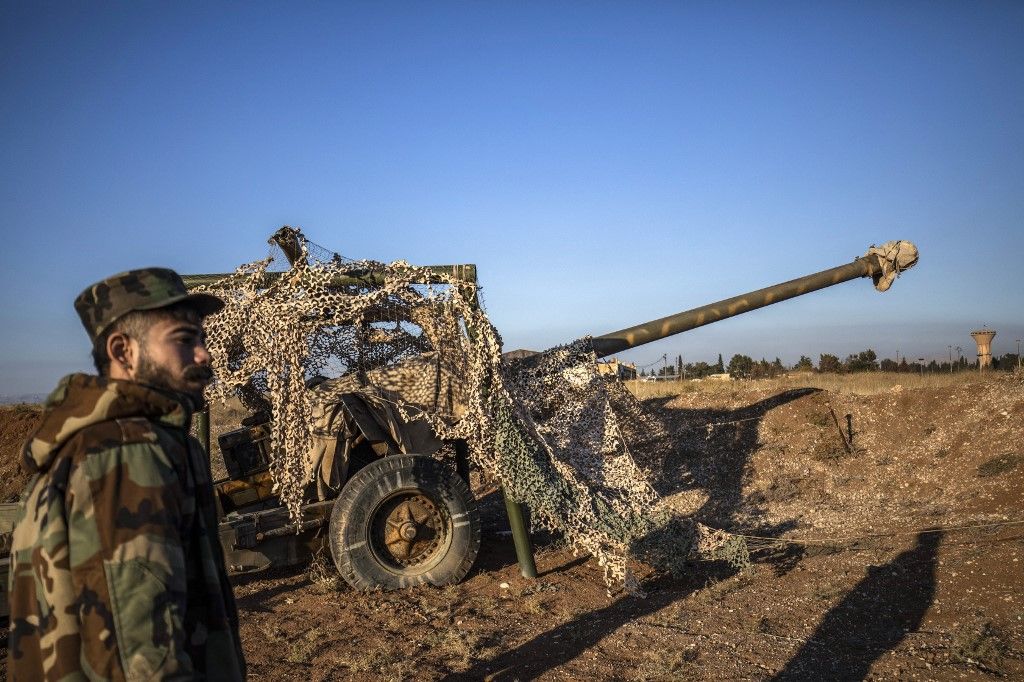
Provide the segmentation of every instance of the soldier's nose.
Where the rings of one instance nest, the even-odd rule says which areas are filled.
[[[204,344],[201,343],[196,346],[194,358],[197,365],[209,365],[211,361],[211,356]]]

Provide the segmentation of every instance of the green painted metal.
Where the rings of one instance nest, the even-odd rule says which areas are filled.
[[[591,344],[598,357],[605,357],[708,324],[860,277],[869,277],[881,272],[876,258],[861,257],[850,263],[679,313],[592,338]]]
[[[537,578],[537,571],[533,553],[533,549],[526,524],[522,505],[512,499],[504,489],[502,491],[521,574],[524,578],[533,579]]]

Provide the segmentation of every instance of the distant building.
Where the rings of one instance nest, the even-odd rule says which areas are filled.
[[[707,376],[706,379],[716,381],[728,381],[732,379],[731,375],[728,373],[716,373]]]
[[[985,328],[971,332],[971,336],[976,340],[978,350],[977,354],[979,365],[979,370],[984,370],[991,367],[992,363],[991,344],[993,339],[996,335],[996,331]]]
[[[634,363],[623,363],[614,358],[606,361],[598,361],[597,367],[600,374],[617,376],[621,380],[633,380],[637,378],[637,372]]]
[[[520,360],[537,354],[539,352],[525,349],[518,349],[503,353],[503,358],[507,360]]]

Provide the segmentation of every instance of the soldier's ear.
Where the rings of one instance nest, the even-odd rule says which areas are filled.
[[[111,362],[111,376],[126,375],[131,373],[136,360],[133,346],[128,335],[121,331],[114,331],[108,336],[106,348],[108,357]]]

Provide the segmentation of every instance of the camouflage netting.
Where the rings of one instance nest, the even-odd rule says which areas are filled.
[[[315,247],[298,234],[301,255],[287,273],[273,273],[273,257],[245,265],[226,279],[204,288],[224,297],[226,307],[207,321],[208,345],[215,359],[217,378],[209,393],[214,400],[236,395],[250,408],[268,410],[273,417],[270,436],[271,468],[282,501],[297,520],[311,476],[306,454],[315,449],[314,416],[320,416],[345,393],[354,392],[396,411],[405,423],[426,422],[440,441],[465,440],[472,460],[531,511],[534,525],[560,531],[573,548],[594,555],[605,569],[607,583],[639,591],[627,563],[630,556],[676,572],[695,553],[740,563],[747,561],[742,541],[665,512],[647,477],[631,453],[629,444],[664,436],[620,383],[599,374],[587,338],[519,362],[502,361],[500,335],[476,303],[477,288],[448,273],[441,275],[400,261],[390,264],[342,259],[335,254],[309,255]],[[310,391],[306,380],[317,375],[335,378]]]

